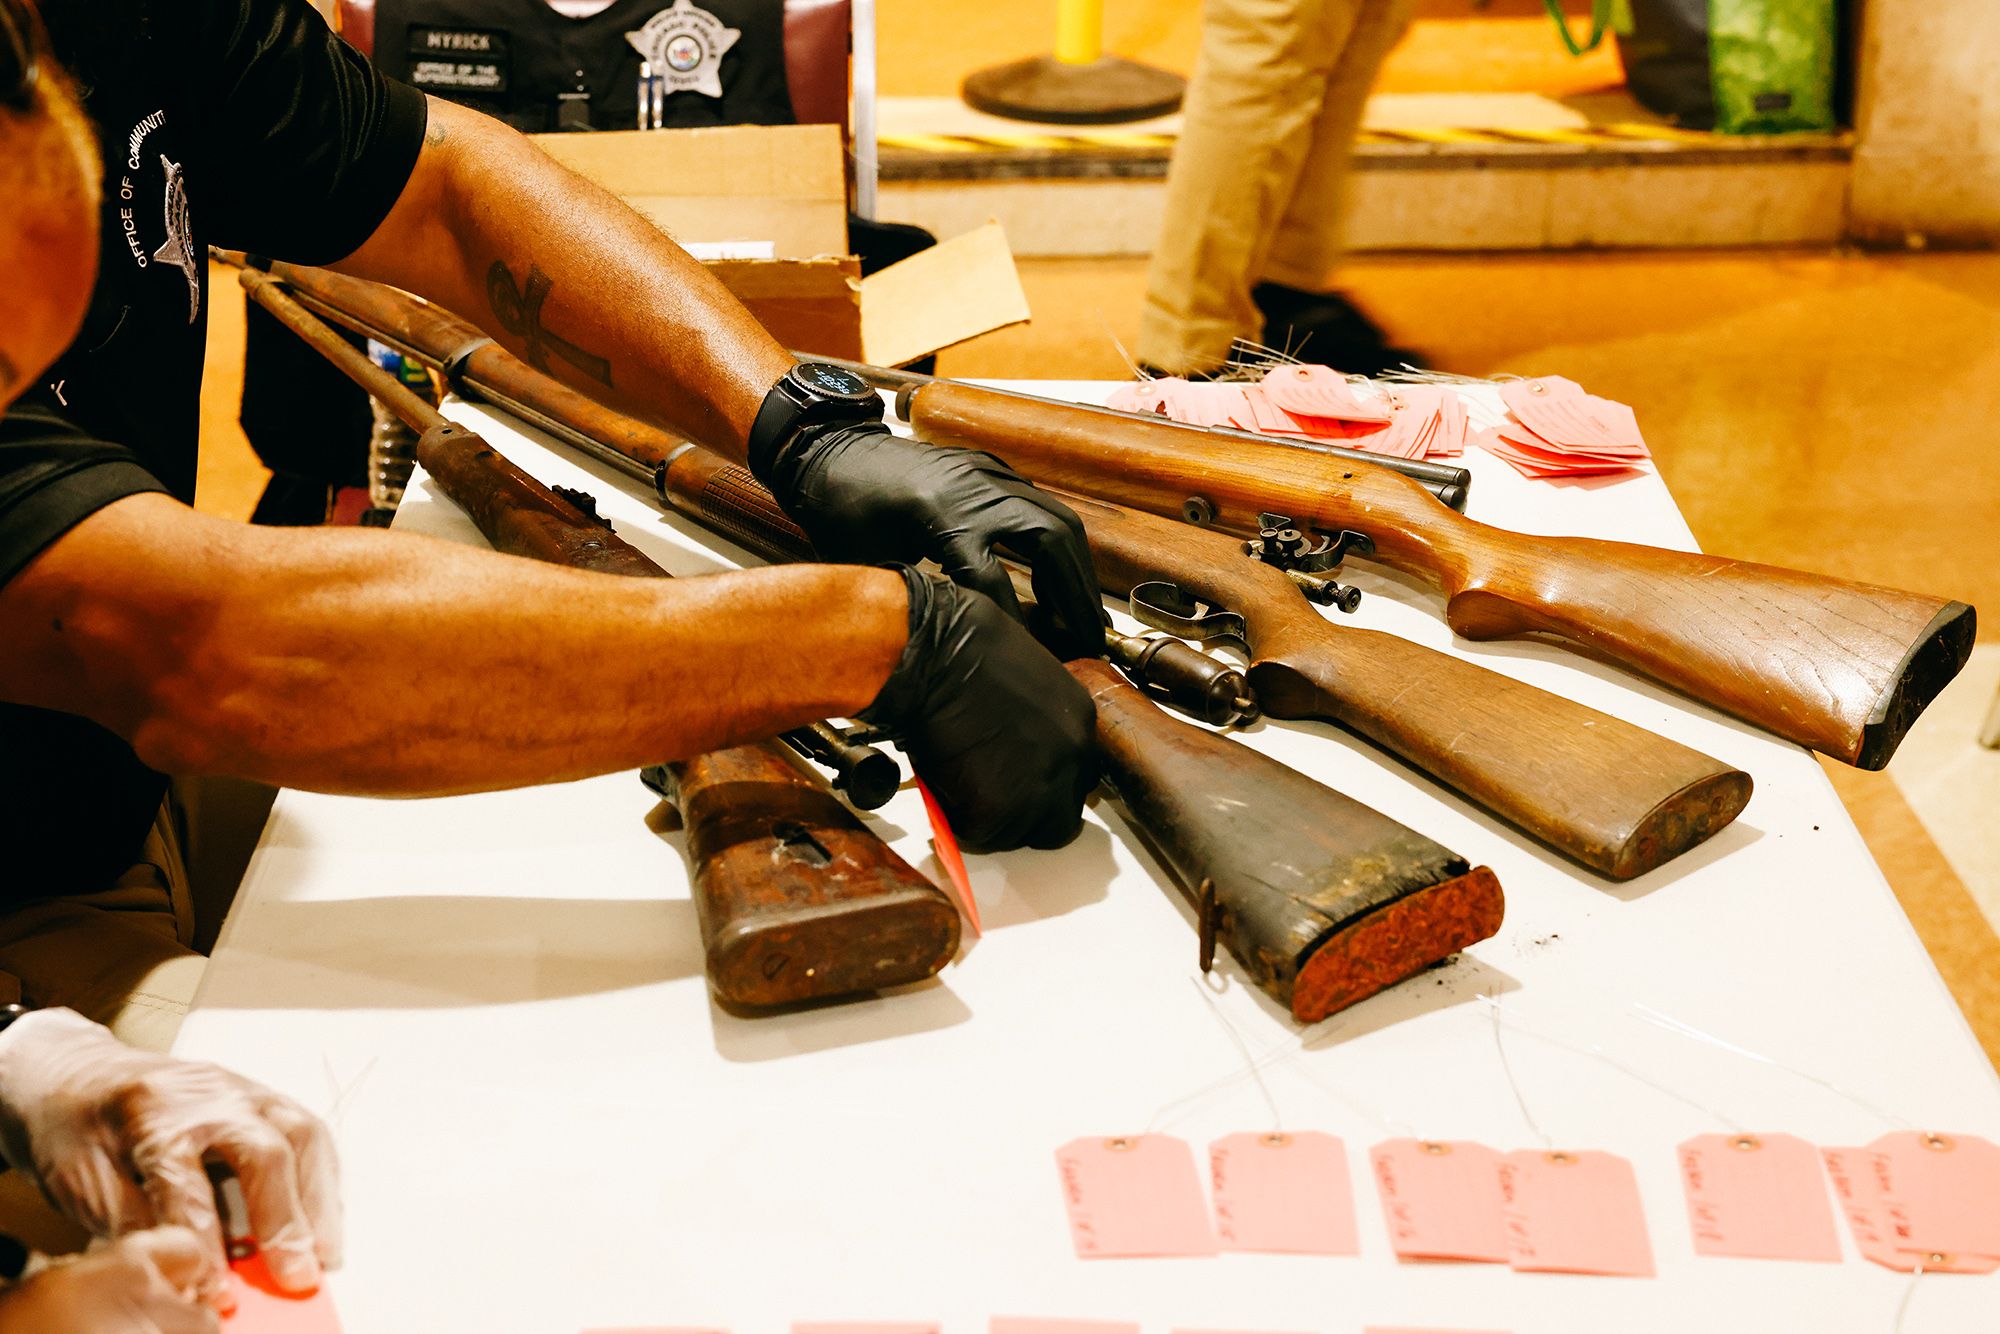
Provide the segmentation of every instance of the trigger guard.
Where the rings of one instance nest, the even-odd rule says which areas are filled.
[[[1247,630],[1243,617],[1237,612],[1209,608],[1207,604],[1187,596],[1178,585],[1168,581],[1148,581],[1133,586],[1128,596],[1128,609],[1133,617],[1146,626],[1185,638],[1200,641],[1219,639],[1245,640]]]

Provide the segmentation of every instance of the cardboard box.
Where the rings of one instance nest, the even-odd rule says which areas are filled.
[[[833,125],[727,127],[533,136],[536,143],[556,159],[619,196],[693,252],[789,348],[896,366],[1029,317],[1026,298],[999,224],[989,223],[863,279],[858,259],[846,253],[846,188],[840,132]]]

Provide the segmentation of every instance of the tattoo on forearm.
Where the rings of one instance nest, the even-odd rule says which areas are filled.
[[[587,377],[609,386],[612,382],[609,360],[588,352],[542,327],[542,308],[553,287],[551,279],[531,263],[524,290],[503,261],[495,261],[487,275],[488,298],[494,314],[504,330],[525,340],[524,358],[532,367],[545,373],[551,370],[548,356],[552,353]]]

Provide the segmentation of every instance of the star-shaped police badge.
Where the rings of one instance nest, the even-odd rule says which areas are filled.
[[[196,261],[183,168],[161,154],[161,163],[165,174],[164,213],[165,241],[152,256],[153,262],[181,268],[189,287],[189,323],[193,325],[199,313],[201,289],[201,267]]]
[[[689,91],[720,99],[723,93],[719,72],[722,57],[740,39],[742,31],[725,26],[717,16],[694,5],[691,0],[677,0],[673,7],[659,11],[638,30],[625,35],[644,60],[649,61],[655,76],[663,78],[667,92]]]

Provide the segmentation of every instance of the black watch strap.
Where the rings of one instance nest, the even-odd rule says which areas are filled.
[[[769,485],[775,465],[801,433],[814,426],[852,424],[882,420],[883,406],[878,394],[851,372],[829,363],[803,362],[790,368],[765,395],[747,438],[747,459],[753,474]]]

